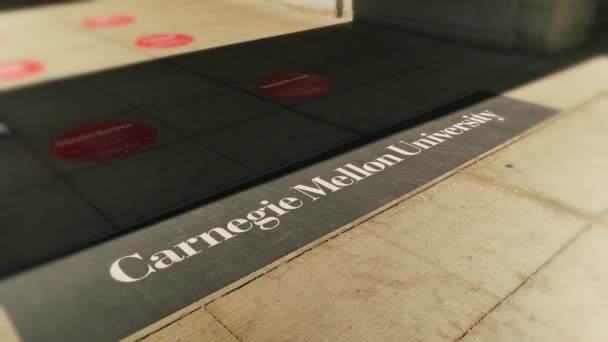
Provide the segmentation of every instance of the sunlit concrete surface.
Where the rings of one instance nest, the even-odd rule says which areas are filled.
[[[0,82],[0,90],[23,86],[59,78],[63,78],[192,51],[212,48],[348,22],[353,19],[331,17],[303,11],[295,11],[284,6],[259,0],[218,0],[200,1],[184,0],[151,2],[143,0],[124,1],[114,0],[71,2],[32,8],[17,9],[0,12],[0,60],[32,59],[45,61],[45,72],[35,77],[8,83]],[[194,37],[194,42],[183,47],[152,50],[139,48],[134,43],[139,37],[156,33],[186,33]],[[82,26],[85,19],[109,15],[127,15],[135,17],[136,24],[117,28],[101,28],[93,29]]]
[[[11,342],[19,341],[18,333],[14,329],[13,324],[10,318],[1,305],[0,307],[0,340],[4,341]]]

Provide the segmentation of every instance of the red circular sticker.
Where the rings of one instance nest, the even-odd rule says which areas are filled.
[[[42,71],[45,67],[40,63],[35,61],[25,60],[17,60],[19,61],[0,62],[0,81],[11,81],[16,80],[30,76],[38,73]]]
[[[135,43],[139,46],[145,48],[168,48],[182,46],[189,44],[194,41],[194,38],[191,36],[183,34],[178,34],[170,33],[168,34],[158,34],[146,36],[139,38]]]
[[[98,28],[115,27],[130,24],[134,21],[134,17],[125,15],[112,15],[108,16],[102,16],[90,18],[84,21],[84,26],[90,28]]]
[[[156,135],[156,130],[152,127],[141,123],[122,121],[113,121],[84,126],[67,132],[52,140],[49,144],[49,153],[57,158],[69,161],[76,161],[81,162],[107,160],[119,158],[138,152],[155,139]]]
[[[288,73],[274,76],[270,78],[258,82],[256,87],[257,91],[263,94],[274,97],[291,98],[311,97],[323,95],[334,89],[335,85],[333,81],[320,75],[316,75],[295,73]]]

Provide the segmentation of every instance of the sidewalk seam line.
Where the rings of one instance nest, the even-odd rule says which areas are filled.
[[[200,303],[196,302],[200,307],[188,313],[169,322],[161,327],[156,328],[149,332],[139,337],[136,337],[131,341],[136,342],[143,341],[151,336],[156,334],[165,329],[175,324],[185,318],[191,315],[204,308]],[[132,335],[121,339],[122,342],[124,340],[129,341]],[[157,323],[157,322],[151,325],[151,326]],[[188,307],[185,307],[183,310]]]
[[[203,309],[217,322],[221,325],[237,340],[242,342],[243,340],[230,329],[219,319],[209,310],[208,310],[206,306],[203,306]]]
[[[561,246],[557,252],[543,263],[525,280],[503,298],[485,313],[477,320],[460,336],[453,341],[458,342],[464,338],[477,326],[488,316],[505,302],[516,293],[520,289],[525,285],[558,256],[560,255],[577,240],[585,233],[589,231],[595,224],[591,221],[587,226],[582,229],[578,232],[572,237],[562,246]]]

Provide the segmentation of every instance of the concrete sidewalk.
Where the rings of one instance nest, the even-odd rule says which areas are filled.
[[[608,298],[603,290],[608,284],[604,261],[608,244],[608,184],[602,181],[608,168],[608,155],[603,151],[608,141],[604,133],[608,126],[608,57],[596,56],[581,63],[508,91],[504,95],[562,109],[561,115],[522,139],[367,221],[345,231],[340,231],[212,295],[126,339],[150,341],[276,341],[295,340],[306,341],[505,340],[600,340],[604,335],[603,323],[608,319]]]

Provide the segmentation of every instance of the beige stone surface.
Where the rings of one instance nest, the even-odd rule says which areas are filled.
[[[140,0],[126,2],[112,1],[85,3],[68,8],[64,11],[55,10],[55,15],[73,26],[79,26],[84,18],[111,13],[130,15],[135,17],[135,23],[118,28],[92,30],[95,34],[119,43],[126,47],[148,55],[153,58],[167,56],[243,42],[335,24],[346,21],[315,14],[293,11],[283,6],[262,1],[232,0],[220,0],[200,1],[184,0],[153,3]],[[159,33],[173,33],[188,34],[196,39],[193,43],[180,47],[161,49],[143,49],[134,45],[134,41],[143,36]]]
[[[83,30],[80,25],[67,25],[53,16],[51,11],[54,7],[50,6],[39,9],[24,9],[16,11],[7,11],[0,13],[0,62],[6,62],[16,60],[33,60],[44,64],[44,72],[21,80],[9,82],[0,82],[0,91],[60,78],[72,76],[84,73],[147,60],[148,56],[137,51],[126,48],[117,43],[102,38],[90,31]]]
[[[4,308],[0,304],[0,341],[7,342],[19,342],[20,340],[11,320]]]
[[[573,216],[517,193],[480,181],[465,171],[446,180],[376,217],[366,224],[358,228],[422,257],[437,265],[502,298],[523,282],[585,226],[585,220]]]
[[[541,78],[519,86],[504,93],[504,95],[558,109],[565,110],[571,109],[580,104],[591,99],[599,93],[608,89],[608,57],[601,55],[587,59],[558,71],[547,75]]]
[[[139,0],[123,1],[114,0],[75,2],[25,9],[0,12],[0,63],[16,60],[37,60],[45,65],[44,72],[18,81],[0,82],[0,91],[30,85],[55,79],[73,76],[173,55],[233,44],[332,25],[350,21],[349,19],[339,19],[312,13],[294,11],[279,4],[268,3],[262,0],[211,0],[207,1],[181,0],[158,2]],[[193,43],[180,47],[161,49],[143,49],[133,44],[140,37],[159,33],[178,33],[191,35],[196,39]],[[118,27],[90,29],[83,26],[83,22],[89,18],[109,15],[129,15],[135,17],[135,23]]]
[[[485,312],[497,303],[499,299],[408,252],[362,230],[354,229],[343,234],[294,260],[279,267],[238,290],[227,295],[207,305],[207,309],[243,341],[365,341],[452,340],[459,336]]]
[[[555,121],[535,133],[470,167],[468,171],[492,182],[498,183],[510,189],[566,205],[586,215],[597,216],[608,208],[608,183],[605,179],[608,168],[608,154],[603,152],[608,143],[608,137],[605,133],[608,128],[608,116],[605,111],[608,106],[608,96],[601,96],[571,113]],[[509,169],[504,165],[513,165]]]
[[[508,341],[517,342],[537,342],[541,341],[560,342],[569,342],[576,341],[574,337],[545,324],[533,317],[521,312],[519,308],[504,302],[486,317],[459,341],[464,342]]]
[[[608,225],[608,212],[605,212],[600,218],[600,222],[605,223],[603,224]]]
[[[552,204],[486,182],[464,171],[364,223],[208,305],[207,309],[241,339],[255,341],[304,340],[369,340],[398,341],[407,338],[413,340],[455,340],[480,318],[477,314],[490,309],[516,289],[584,229],[586,220],[567,213]]]
[[[49,29],[44,37],[38,37],[27,40],[31,42],[35,39],[39,44],[20,45],[14,41],[6,41],[6,49],[1,53],[0,60],[4,61],[19,60],[34,60],[44,64],[44,72],[15,82],[0,82],[0,91],[46,81],[80,75],[89,72],[107,69],[121,65],[126,65],[144,61],[150,59],[147,55],[124,47],[114,42],[102,39],[80,32],[72,32],[62,29]],[[69,39],[54,39],[53,36],[69,37]]]
[[[606,326],[608,319],[608,297],[605,292],[608,287],[608,272],[606,272],[606,261],[608,257],[608,229],[604,226],[595,226],[585,232],[561,253],[552,260],[523,286],[483,320],[465,337],[465,341],[605,341],[608,337]]]
[[[203,309],[199,309],[180,320],[157,332],[139,341],[148,342],[197,342],[206,341],[229,342],[236,342],[239,340],[233,335],[207,312]]]

